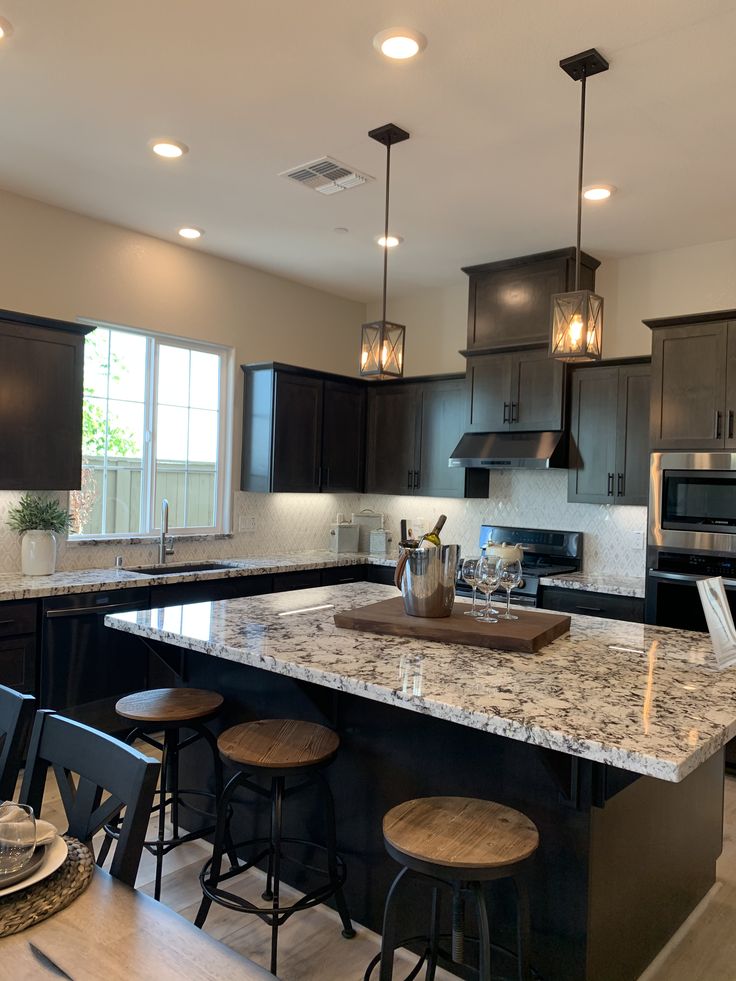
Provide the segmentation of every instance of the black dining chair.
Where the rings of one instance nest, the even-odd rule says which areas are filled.
[[[22,764],[35,708],[35,700],[33,696],[21,693],[11,688],[0,685],[0,802],[13,798],[18,777]]]
[[[109,872],[130,886],[134,886],[161,764],[114,738],[80,723],[60,716],[47,709],[36,713],[19,802],[32,806],[37,817],[41,815],[48,768],[54,771],[68,825],[66,833],[91,846],[93,836],[123,810],[118,837]],[[102,799],[106,791],[110,796]]]

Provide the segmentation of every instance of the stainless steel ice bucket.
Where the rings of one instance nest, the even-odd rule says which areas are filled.
[[[437,618],[450,616],[454,605],[456,575],[460,549],[459,545],[444,545],[439,548],[429,547],[406,550],[407,556],[401,579],[401,589],[406,613],[412,616]]]

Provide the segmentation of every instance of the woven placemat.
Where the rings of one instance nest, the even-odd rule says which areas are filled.
[[[68,847],[68,855],[61,867],[49,877],[22,890],[0,898],[0,938],[20,932],[47,918],[66,907],[87,888],[94,872],[94,857],[90,849],[73,837],[63,835]]]

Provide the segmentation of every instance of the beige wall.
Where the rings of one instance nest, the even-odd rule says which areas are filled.
[[[611,358],[649,354],[651,350],[651,333],[641,322],[645,318],[736,308],[736,239],[675,250],[604,261],[597,273],[596,289],[605,298],[604,357]],[[467,278],[460,272],[457,284],[446,288],[426,288],[404,296],[389,298],[388,316],[406,325],[406,373],[412,375],[464,369],[464,360],[456,352],[466,346]],[[369,318],[378,316],[378,305],[370,305]]]

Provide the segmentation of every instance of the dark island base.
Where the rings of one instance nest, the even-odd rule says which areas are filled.
[[[288,716],[322,722],[337,729],[343,742],[339,756],[328,772],[336,800],[339,846],[348,864],[347,897],[354,920],[380,933],[384,898],[398,867],[384,852],[381,831],[382,815],[397,802],[417,796],[460,795],[493,799],[524,811],[539,827],[541,843],[529,880],[532,915],[532,964],[544,981],[634,981],[712,886],[722,845],[723,752],[717,754],[678,785],[652,779],[379,703],[205,655],[157,647],[188,685],[217,689],[227,697],[226,709],[218,723],[223,727],[252,718]],[[513,949],[513,905],[508,885],[500,881],[489,888],[493,941]],[[316,802],[306,793],[287,802],[287,832],[296,825],[322,840]],[[403,904],[405,936],[424,933],[428,920],[428,889],[412,887]],[[245,839],[266,833],[267,807],[248,798],[236,811],[236,836]],[[211,783],[208,760],[194,747],[183,756],[183,787]]]

